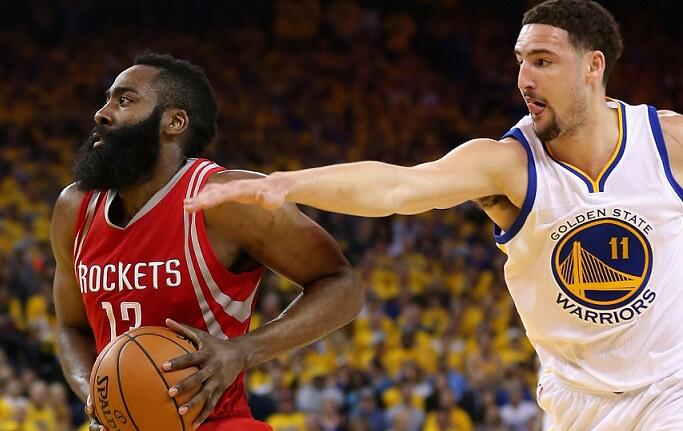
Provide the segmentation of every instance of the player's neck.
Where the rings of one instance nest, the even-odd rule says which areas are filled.
[[[619,136],[618,123],[618,110],[607,107],[603,99],[595,102],[591,107],[585,123],[580,127],[552,141],[547,143],[556,158],[577,167],[593,178],[597,177],[613,154]]]
[[[125,224],[151,199],[154,194],[167,184],[182,167],[187,159],[177,154],[169,154],[162,151],[157,165],[151,178],[143,183],[125,189],[117,190],[123,205],[123,216]]]

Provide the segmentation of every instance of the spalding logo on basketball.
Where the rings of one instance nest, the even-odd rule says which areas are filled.
[[[118,430],[117,422],[114,420],[115,416],[110,406],[109,399],[109,381],[110,379],[108,375],[101,375],[95,377],[96,385],[96,396],[91,398],[95,406],[96,411],[100,414],[96,415],[101,424],[106,426],[109,430]],[[120,411],[116,410],[116,411],[123,419],[122,423],[126,423],[125,416]]]
[[[202,406],[197,406],[185,415],[179,415],[177,410],[195,394],[191,393],[175,398],[169,397],[168,390],[174,385],[197,371],[196,367],[169,372],[163,371],[162,364],[168,360],[198,350],[187,338],[168,329],[160,327],[142,327],[130,331],[118,337],[105,347],[98,357],[93,368],[90,382],[91,392],[90,396],[99,422],[111,431],[150,431],[154,430],[183,431],[190,431],[192,422],[196,417]]]

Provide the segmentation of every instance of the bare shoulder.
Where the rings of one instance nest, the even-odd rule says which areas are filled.
[[[511,137],[508,137],[501,140],[490,139],[486,138],[480,138],[471,140],[463,144],[463,147],[470,147],[482,156],[483,161],[488,161],[496,165],[504,163],[506,167],[510,163],[517,165],[526,165],[527,161],[527,153],[525,148],[521,142]]]
[[[244,234],[263,231],[259,227],[272,224],[289,216],[298,211],[295,205],[291,203],[287,203],[277,210],[271,211],[264,209],[257,205],[248,205],[235,202],[227,202],[215,207],[203,210],[206,218],[207,224],[221,229]],[[247,170],[226,170],[213,175],[207,180],[207,184],[224,184],[238,180],[267,178],[266,174]]]
[[[505,159],[505,161],[523,166],[527,166],[528,158],[527,150],[521,142],[511,137],[508,137],[501,140],[493,140],[497,152],[499,152],[501,157]]]
[[[83,191],[79,190],[76,183],[73,183],[63,189],[58,198],[54,206],[53,219],[58,217],[61,219],[66,218],[75,220],[81,204],[81,202],[85,193]]]
[[[55,204],[51,221],[51,230],[50,234],[53,248],[58,256],[67,248],[72,247],[72,234],[73,230],[83,197],[85,193],[77,188],[77,184],[73,183],[62,190]]]
[[[666,140],[673,140],[678,145],[683,147],[683,115],[673,111],[667,110],[658,110],[658,115],[664,136]]]
[[[267,175],[259,172],[247,170],[224,170],[226,171],[219,172],[213,175],[207,180],[207,184],[215,183],[216,184],[222,184],[230,182],[236,180],[265,178]]]
[[[204,210],[205,213],[209,219],[215,218],[216,216],[221,217],[222,213],[229,212],[231,215],[230,219],[235,220],[241,216],[248,217],[268,216],[272,213],[256,205],[247,205],[234,202],[227,202],[213,208]],[[268,176],[259,172],[247,170],[226,170],[214,174],[207,180],[207,184],[225,184],[233,181],[249,179],[258,179],[265,178]]]
[[[657,112],[660,119],[664,119],[677,118],[679,119],[683,117],[683,115],[671,110],[658,110]]]
[[[659,110],[658,114],[670,165],[673,172],[674,176],[679,182],[683,181],[683,115],[670,110]]]
[[[485,138],[477,138],[466,142],[454,149],[440,160],[447,163],[451,162],[460,164],[464,162],[468,163],[474,163],[480,168],[498,169],[502,168],[506,169],[513,168],[517,166],[526,166],[527,160],[527,154],[523,144],[513,138],[506,138],[501,140],[497,140]]]
[[[509,137],[501,140],[487,139],[474,139],[463,144],[463,151],[471,151],[475,156],[472,160],[477,164],[480,172],[486,172],[494,178],[502,178],[507,184],[510,174],[518,175],[523,178],[527,171],[528,156],[527,151],[523,144],[514,138]]]
[[[450,196],[441,205],[453,206],[453,202],[459,202],[491,196],[504,196],[516,205],[523,202],[527,186],[527,153],[523,144],[515,139],[507,138],[501,140],[478,138],[463,143],[438,160],[414,167],[419,170],[430,174],[437,178],[445,179],[445,190],[438,191],[439,195]],[[458,183],[457,196],[452,196],[453,175],[458,175]]]

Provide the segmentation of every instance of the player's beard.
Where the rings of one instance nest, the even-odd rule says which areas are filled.
[[[551,141],[555,139],[561,135],[563,131],[559,121],[556,113],[550,106],[546,106],[545,109],[549,118],[548,123],[544,127],[540,128],[538,123],[534,123],[535,130],[538,137],[542,142],[546,142]]]
[[[102,125],[97,125],[82,145],[72,170],[79,189],[86,191],[114,189],[119,190],[141,183],[151,178],[158,163],[160,146],[160,122],[163,109],[158,105],[148,117],[134,124],[122,126],[114,129],[108,129]],[[98,139],[103,142],[97,147],[92,146]],[[92,138],[95,133],[99,134],[100,138]]]
[[[542,142],[548,142],[570,133],[580,128],[585,124],[587,109],[587,95],[583,94],[578,85],[572,93],[571,101],[568,105],[568,109],[561,119],[552,106],[546,105],[546,112],[549,118],[547,124],[541,128],[538,123],[534,122],[534,127],[536,134]]]

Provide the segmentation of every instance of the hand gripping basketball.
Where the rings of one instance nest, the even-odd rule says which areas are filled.
[[[169,396],[178,398],[185,393],[194,393],[197,387],[201,388],[188,402],[180,406],[178,411],[183,416],[195,406],[203,405],[203,408],[193,421],[193,427],[198,427],[209,415],[213,411],[224,392],[235,380],[245,367],[246,362],[245,355],[238,342],[221,340],[204,331],[167,319],[166,323],[169,328],[183,335],[195,343],[199,351],[180,356],[170,360],[163,365],[164,371],[172,371],[196,366],[200,370],[181,381],[169,389]]]
[[[195,366],[172,372],[163,372],[162,365],[170,358],[197,351],[196,346],[183,335],[166,328],[150,326],[144,326],[126,332],[112,340],[99,354],[93,366],[90,378],[89,398],[86,411],[90,417],[96,417],[97,421],[92,420],[88,431],[158,431],[186,431],[191,429],[191,419],[197,415],[203,406],[199,405],[184,417],[178,413],[179,406],[190,400],[194,393],[187,394],[183,397],[168,398],[168,389],[199,370]]]

